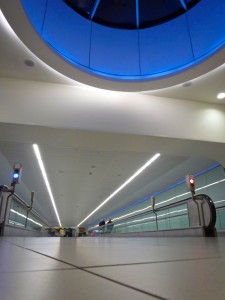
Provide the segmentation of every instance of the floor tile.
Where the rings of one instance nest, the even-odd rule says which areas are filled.
[[[62,269],[66,269],[75,268],[63,263],[46,257],[40,254],[12,245],[5,243],[0,243],[0,273],[9,272],[32,271],[41,270]]]
[[[176,300],[225,300],[225,258],[214,259],[187,261],[160,263],[156,263],[140,265],[127,266],[91,268],[90,270],[95,273],[100,274],[107,277],[142,289],[147,292],[153,293],[166,298]]]
[[[84,238],[0,238],[0,294],[3,300],[35,300],[70,299],[83,300],[88,299],[97,300],[106,299],[113,300],[122,298],[139,300],[144,299],[193,300],[225,300],[225,238],[126,238],[86,237]]]
[[[0,283],[1,299],[4,300],[61,300],[63,299],[68,300],[72,299],[81,300],[88,300],[92,299],[97,300],[113,300],[118,299],[141,300],[153,300],[158,299],[134,290],[87,273],[79,270],[69,270],[65,271],[43,271],[31,273],[24,272],[12,274],[0,274]]]
[[[53,257],[56,257],[64,261],[69,262],[77,266],[81,267],[96,266],[112,264],[122,264],[165,261],[191,259],[217,257],[225,257],[225,239],[209,238],[103,238],[84,237],[86,238],[29,238],[10,240],[23,246]]]

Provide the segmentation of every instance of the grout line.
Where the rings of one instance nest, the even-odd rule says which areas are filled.
[[[98,274],[93,271],[89,270],[92,268],[116,267],[123,266],[147,265],[154,264],[163,263],[184,262],[191,261],[210,260],[215,259],[224,258],[224,256],[209,257],[197,258],[192,258],[172,260],[159,261],[145,262],[135,263],[115,264],[111,265],[91,266],[81,267],[76,265],[57,258],[40,252],[26,247],[25,246],[21,246],[14,243],[13,242],[5,241],[6,242],[13,245],[18,247],[38,254],[54,260],[62,263],[72,267],[73,268],[66,268],[50,270],[44,270],[26,271],[29,272],[52,271],[59,271],[63,270],[70,271],[79,270],[85,272],[116,284],[133,290],[160,300],[170,300],[168,299],[160,296],[132,286],[130,285],[116,280],[103,275]]]
[[[107,277],[96,273],[85,269],[82,267],[77,266],[68,262],[62,260],[46,254],[44,254],[35,250],[22,246],[6,241],[9,243],[20,248],[25,249],[27,250],[41,255],[52,259],[73,267],[77,269],[72,269],[74,270],[79,270],[87,273],[98,277],[106,280],[128,288],[136,291],[149,296],[154,297],[157,299],[162,300],[170,300],[168,299],[152,293],[146,291],[132,286],[118,281]],[[67,269],[70,270],[72,270],[71,269]]]
[[[31,273],[39,272],[43,272],[47,271],[45,272],[52,271],[64,271],[75,270],[78,268],[57,268],[53,269],[47,269],[41,270],[43,269],[37,270],[24,270],[20,271],[22,270],[14,271],[0,271],[0,274],[10,274],[14,273],[12,274],[17,273],[29,273],[33,272]]]
[[[83,270],[83,268],[86,269],[96,268],[113,267],[126,266],[145,265],[156,264],[165,263],[182,262],[182,261],[186,262],[187,261],[192,261],[205,260],[214,259],[225,258],[224,256],[217,256],[215,257],[211,257],[199,258],[195,258],[179,259],[171,260],[157,261],[145,262],[127,263],[116,264],[106,265],[88,266],[81,267]]]
[[[157,299],[164,300],[168,300],[168,299],[161,297],[155,294],[151,293],[148,292],[132,286],[118,281],[107,277],[96,273],[85,269],[86,268],[80,267],[75,265],[59,259],[42,253],[35,250],[30,249],[25,247],[22,247],[25,249],[39,254],[55,260],[63,263],[74,267],[78,270],[80,270],[84,272],[88,273],[103,279],[113,282],[117,284],[131,289],[139,292],[156,298]]]
[[[165,300],[169,300],[169,299],[162,297],[153,293],[148,292],[146,291],[132,286],[121,282],[107,277],[85,269],[82,268],[80,269],[88,273],[96,276],[107,280],[113,282],[117,284],[131,289],[139,292],[143,294],[145,294],[149,296],[155,297],[156,299]]]

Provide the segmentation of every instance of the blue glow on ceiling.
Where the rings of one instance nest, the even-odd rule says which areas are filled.
[[[134,22],[134,28],[116,28],[98,24],[94,20],[98,14],[99,9],[103,10],[107,8],[103,0],[74,1],[74,3],[90,3],[82,13],[90,13],[90,20],[77,12],[62,0],[41,0],[37,1],[27,0],[21,0],[27,14],[35,29],[50,48],[71,65],[91,75],[112,80],[131,82],[152,80],[170,76],[181,72],[190,68],[194,65],[203,62],[225,46],[225,32],[224,28],[225,0],[203,0],[199,1],[185,0],[159,0],[174,3],[174,7],[181,7],[184,11],[175,17],[164,20],[148,28],[137,29],[142,23],[149,24],[149,22],[141,20],[139,13],[137,16],[136,9],[140,10],[140,6],[147,5],[149,0],[133,0],[135,13]],[[127,22],[133,19],[128,17]],[[127,0],[123,0],[124,5]],[[118,0],[114,2],[121,3]]]

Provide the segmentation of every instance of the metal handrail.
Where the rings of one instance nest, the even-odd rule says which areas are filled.
[[[215,227],[216,219],[216,209],[214,204],[211,198],[208,196],[204,194],[200,194],[200,195],[193,196],[195,201],[205,200],[207,203],[209,207],[210,213],[210,220],[209,224],[206,226],[206,229],[212,229]],[[168,209],[173,207],[177,207],[188,203],[189,201],[193,201],[193,198],[191,197],[185,199],[175,202],[176,203],[167,204],[158,208],[155,208],[154,211],[156,214],[163,210]],[[143,216],[147,214],[153,213],[152,209],[149,209],[144,212],[130,216],[128,216],[118,221],[114,221],[113,223],[115,226],[118,222],[131,220],[135,218]],[[180,216],[179,214],[175,216]],[[170,217],[166,217],[164,219],[168,218]],[[92,228],[93,229],[97,229],[96,228]],[[101,227],[96,227],[99,228]],[[88,230],[91,230],[91,228],[90,229]]]
[[[158,220],[156,221],[159,222],[163,220],[170,219],[170,220],[174,218],[184,216],[188,214],[182,213],[181,213],[173,216],[167,216],[160,218],[156,219]],[[143,225],[141,224],[146,222],[141,222],[142,221],[138,222],[135,222],[135,225]],[[148,223],[152,223],[157,222],[154,220],[150,220],[149,222],[148,220]],[[160,231],[158,228],[158,224],[156,223],[157,227],[156,230],[159,231]],[[124,226],[126,226],[125,224]]]
[[[13,195],[19,203],[26,207],[28,213],[31,209],[31,205],[28,205],[19,195],[14,192],[14,193],[9,196],[12,196]],[[32,208],[32,212],[34,215],[34,216],[43,221],[44,224],[48,224],[50,226],[49,222],[48,222],[41,216]],[[7,186],[6,185],[2,185],[2,187],[3,187],[1,191],[0,196],[5,192],[9,192],[10,194],[11,189]]]
[[[210,211],[210,221],[207,227],[208,229],[214,228],[216,221],[216,210],[213,202],[211,198],[208,196],[204,194],[202,194],[194,196],[194,200],[196,201],[205,200],[207,203],[209,207]],[[184,199],[177,202],[165,205],[159,208],[155,208],[154,211],[157,214],[159,212],[169,208],[181,206],[181,205],[186,204],[191,201],[193,201],[193,198],[191,197]],[[144,214],[152,212],[152,210],[149,210],[145,212],[131,216],[127,216],[129,217],[123,219],[124,221],[127,220],[131,219],[138,216],[144,215]]]
[[[221,206],[216,207],[216,210],[224,209],[225,207],[225,205]]]
[[[208,196],[204,194],[199,194],[201,195],[194,196],[194,197],[196,201],[201,200],[203,200],[204,199],[207,203],[210,209],[210,221],[207,227],[207,229],[213,229],[215,227],[216,221],[216,209],[214,204],[211,198]]]
[[[154,215],[156,216],[155,220],[150,220],[147,222],[152,223],[156,223],[156,229],[158,232],[158,222],[162,221],[163,220],[170,219],[181,216],[187,215],[187,213],[177,213],[176,215],[164,216],[159,215],[158,216],[157,211],[159,213],[164,211],[169,208],[168,207],[164,208],[165,207],[161,207],[159,210],[158,208],[156,213],[156,210],[152,211],[153,210],[149,210],[145,212],[128,217],[114,222],[114,225],[118,225],[116,224],[122,221],[122,222],[126,222],[130,220],[136,219],[138,217],[142,217],[148,215],[148,217],[151,213],[152,217]],[[147,221],[142,221],[140,220],[139,222],[135,222],[135,225],[141,225],[141,224],[146,222]],[[182,203],[176,206],[172,206],[174,207],[178,207],[183,205],[186,203]]]

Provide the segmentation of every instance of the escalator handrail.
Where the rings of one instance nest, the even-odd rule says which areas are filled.
[[[216,221],[216,209],[214,204],[211,198],[208,196],[204,194],[201,194],[194,196],[194,198],[196,201],[205,200],[207,203],[209,207],[210,213],[210,221],[208,225],[204,227],[206,227],[206,229],[212,229],[215,227]],[[169,208],[173,207],[177,207],[189,202],[189,201],[193,201],[193,199],[192,197],[188,197],[190,198],[183,199],[177,202],[165,205],[161,207],[157,208],[154,210],[156,213]],[[136,217],[138,217],[142,216],[146,214],[153,213],[153,211],[152,209],[141,213],[126,217],[117,221],[112,222],[115,224],[122,221],[126,221]]]
[[[208,229],[213,229],[215,228],[216,220],[216,209],[214,204],[212,200],[208,195],[204,194],[199,194],[201,195],[194,196],[194,199],[198,201],[198,200],[202,200],[204,199],[207,203],[209,207],[210,211],[210,221],[208,225],[205,227]]]

